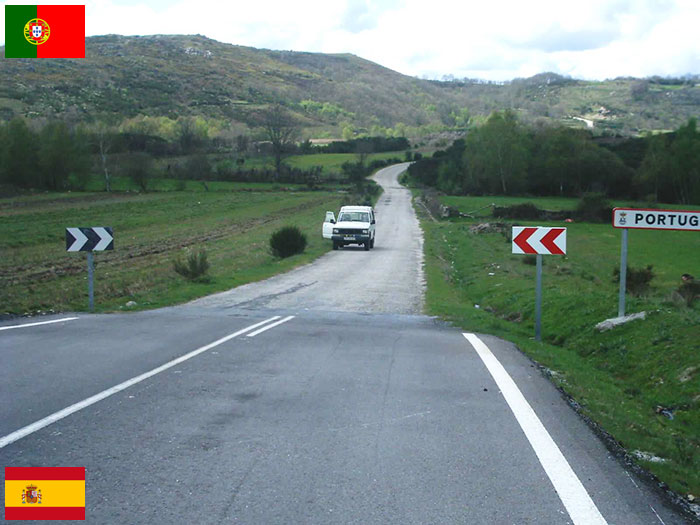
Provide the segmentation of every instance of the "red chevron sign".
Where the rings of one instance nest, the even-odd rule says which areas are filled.
[[[566,228],[536,227],[520,227],[514,226],[512,229],[512,254],[531,254],[566,255]]]

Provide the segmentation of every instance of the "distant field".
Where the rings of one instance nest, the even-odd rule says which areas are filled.
[[[357,154],[329,153],[317,153],[319,154],[301,155],[296,155],[288,157],[283,162],[293,168],[305,169],[309,169],[315,166],[321,167],[324,174],[335,173],[340,173],[342,164],[346,162],[357,162],[358,158]],[[271,157],[254,157],[246,160],[244,167],[249,169],[253,168],[260,169],[274,169],[274,159]],[[397,158],[402,162],[404,159],[404,151],[393,152],[375,153],[368,155],[367,160],[368,163],[374,160],[383,160]]]
[[[115,251],[96,253],[95,295],[97,311],[121,310],[128,301],[135,301],[140,309],[182,302],[272,275],[309,261],[330,249],[330,244],[321,240],[320,227],[326,210],[337,210],[341,201],[339,193],[272,191],[271,184],[262,191],[196,191],[152,193],[91,193],[45,194],[0,200],[0,308],[0,313],[22,314],[40,311],[78,311],[87,309],[86,258],[84,253],[66,253],[65,248],[65,228],[72,226],[110,226],[114,228]],[[207,284],[186,282],[172,270],[172,259],[186,248],[206,247],[211,265],[212,282]],[[270,234],[283,225],[297,225],[306,233],[309,243],[304,254],[280,261],[269,255],[268,244]],[[235,183],[209,183],[226,185]]]
[[[544,256],[542,344],[533,341],[535,269],[523,256],[511,255],[511,245],[501,233],[473,234],[468,228],[488,218],[471,220],[461,219],[439,222],[424,220],[427,287],[427,313],[445,318],[467,330],[497,334],[512,341],[551,372],[554,381],[577,400],[583,412],[612,434],[631,453],[637,451],[661,458],[660,462],[638,461],[681,494],[700,494],[700,298],[689,308],[673,293],[681,284],[680,274],[689,273],[700,279],[700,236],[697,232],[655,231],[630,231],[629,264],[635,268],[652,264],[656,275],[648,295],[628,298],[628,312],[646,311],[649,317],[601,334],[594,329],[596,323],[617,315],[618,285],[612,273],[620,258],[620,233],[607,224],[568,223],[567,257]],[[513,204],[514,199],[445,197],[444,202],[467,212],[492,202]],[[557,199],[525,199],[545,209],[571,209],[576,202]],[[673,412],[673,420],[660,414],[661,407]],[[535,225],[524,220],[517,224]]]

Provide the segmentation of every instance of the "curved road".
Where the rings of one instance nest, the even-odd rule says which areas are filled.
[[[487,335],[468,334],[422,315],[423,282],[421,233],[410,203],[410,193],[395,182],[403,165],[383,169],[376,177],[385,190],[377,206],[377,241],[375,250],[349,249],[328,253],[314,263],[285,274],[181,306],[131,314],[54,316],[40,319],[38,325],[28,320],[0,323],[0,463],[7,467],[86,467],[86,519],[88,523],[309,524],[472,524],[681,525],[687,521],[613,456],[532,363],[511,344]],[[20,493],[6,493],[5,507],[23,513]]]
[[[374,178],[384,191],[375,208],[377,219],[375,248],[369,252],[360,247],[353,246],[326,254],[313,263],[284,274],[195,301],[190,305],[204,307],[230,307],[254,309],[264,308],[374,313],[418,314],[422,312],[424,288],[423,267],[423,242],[422,231],[413,209],[410,191],[398,184],[397,179],[409,164],[399,164],[380,170]]]

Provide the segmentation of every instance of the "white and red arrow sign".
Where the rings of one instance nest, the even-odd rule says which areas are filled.
[[[531,254],[566,255],[566,228],[542,227],[520,227],[514,226],[512,229],[512,254]]]

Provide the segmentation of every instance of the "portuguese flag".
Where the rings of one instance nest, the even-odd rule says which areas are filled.
[[[46,467],[42,468],[24,467],[5,467],[5,520],[85,520],[85,467]]]
[[[5,58],[85,58],[85,5],[5,5]]]

